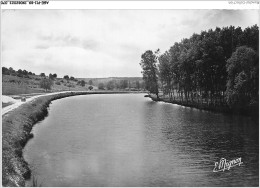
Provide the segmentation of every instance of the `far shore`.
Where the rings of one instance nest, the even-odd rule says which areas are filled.
[[[126,93],[147,93],[144,91],[104,91],[106,90],[102,91],[102,90],[100,91],[63,91],[59,92],[41,93],[22,94],[18,95],[2,95],[2,115],[4,115],[14,109],[25,103],[33,100],[39,97],[44,96],[48,96],[63,93],[71,93],[71,92],[75,93],[94,94],[107,94]],[[24,102],[21,101],[22,96],[26,98],[26,101]],[[6,99],[3,99],[4,98]]]
[[[28,163],[24,160],[22,151],[29,139],[33,138],[33,134],[30,132],[35,124],[46,117],[48,113],[47,109],[51,101],[67,97],[80,95],[101,94],[120,94],[141,93],[145,93],[147,92],[127,91],[67,91],[63,92],[49,93],[33,96],[29,98],[24,102],[20,101],[6,107],[2,108],[2,186],[25,186],[25,181],[31,178],[31,171],[29,168]]]

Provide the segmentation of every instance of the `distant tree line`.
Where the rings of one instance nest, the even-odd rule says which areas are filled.
[[[98,89],[103,90],[107,89],[108,90],[127,90],[139,90],[144,88],[144,83],[137,80],[136,81],[132,81],[125,79],[121,80],[111,80],[106,83],[104,83],[100,82],[98,85]]]
[[[31,72],[31,71],[24,70],[18,69],[20,70],[16,71],[11,67],[10,68],[2,67],[2,74],[5,75],[9,75],[16,76],[20,77],[29,78],[29,76],[35,76],[36,74]],[[54,79],[57,78],[57,74],[56,73],[52,74],[50,72],[49,77],[50,79]],[[38,76],[42,77],[46,77],[45,73],[40,73],[40,75]]]
[[[30,71],[18,69],[20,70],[16,71],[11,67],[10,68],[2,67],[2,74],[5,75],[11,75],[21,77],[29,78],[29,75],[35,75],[35,73],[30,72]]]
[[[233,26],[220,28],[218,27],[214,30],[203,31],[199,34],[193,34],[190,38],[186,38],[179,42],[175,42],[173,46],[163,54],[159,54],[158,50],[154,52],[150,50],[146,51],[141,57],[141,63],[143,78],[145,84],[145,88],[158,96],[159,89],[163,90],[163,95],[171,100],[175,100],[194,103],[206,103],[210,105],[229,105],[230,108],[246,108],[252,106],[258,107],[259,99],[259,27],[256,25],[243,29]]]

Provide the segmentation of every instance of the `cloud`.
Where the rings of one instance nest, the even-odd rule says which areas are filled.
[[[92,39],[86,39],[74,36],[68,34],[66,35],[55,35],[57,36],[51,35],[42,35],[38,37],[39,39],[39,44],[36,44],[35,48],[42,49],[46,49],[52,47],[77,47],[82,48],[88,50],[97,50],[98,46],[99,46],[98,41],[96,41]]]
[[[169,49],[174,43],[181,41],[181,39],[189,37],[194,33],[199,33],[203,30],[212,28],[232,25],[239,26],[243,28],[258,23],[258,14],[257,10],[15,10],[5,10],[2,15],[2,65],[16,69],[25,69],[34,72],[38,74],[42,72],[49,73],[56,73],[61,76],[67,74],[76,77],[97,77],[120,76],[141,76],[140,59],[142,53],[149,49],[153,50],[160,48],[162,52]]]

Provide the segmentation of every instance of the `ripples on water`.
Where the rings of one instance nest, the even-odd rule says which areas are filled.
[[[259,176],[259,165],[258,122],[254,122],[249,118],[219,114],[160,102],[154,102],[140,94],[117,94],[113,95],[92,95],[71,97],[51,102],[49,116],[34,127],[33,132],[35,136],[27,145],[24,152],[24,157],[29,163],[39,183],[43,186],[258,186]],[[236,166],[224,172],[213,173],[214,163],[219,161],[221,157],[229,160],[242,157],[243,166]]]

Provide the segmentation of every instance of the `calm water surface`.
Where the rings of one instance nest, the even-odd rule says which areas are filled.
[[[24,156],[38,182],[42,186],[258,186],[259,178],[259,159],[258,128],[258,122],[254,122],[249,118],[218,114],[160,102],[154,102],[140,94],[109,94],[105,95],[95,95],[77,96],[53,101],[49,109],[49,116],[36,125],[33,130],[34,138],[29,141],[24,150]],[[219,162],[221,157],[230,160],[242,157],[243,166],[234,166],[229,171],[213,173],[214,162]]]

